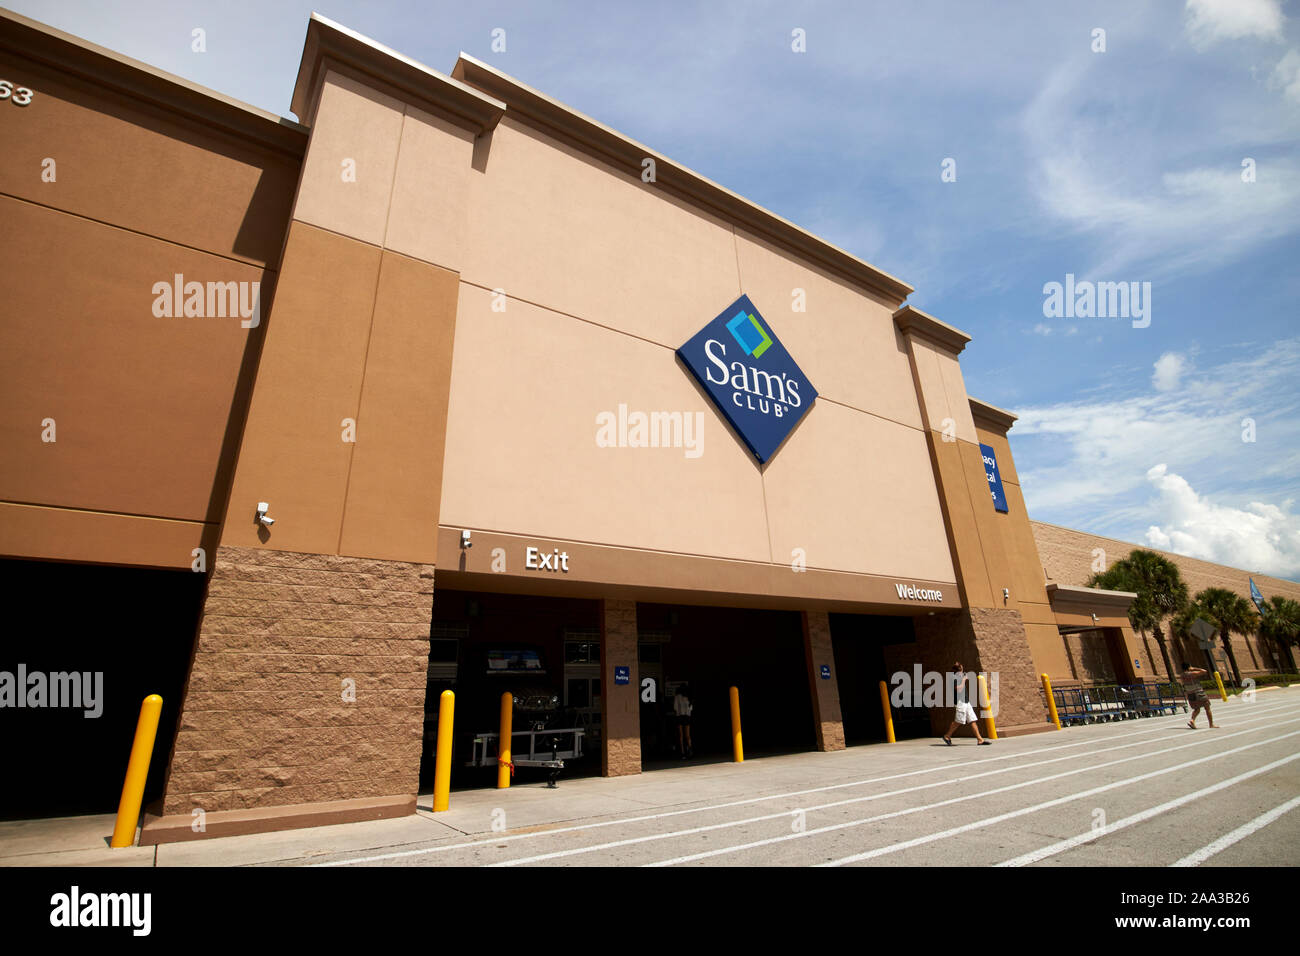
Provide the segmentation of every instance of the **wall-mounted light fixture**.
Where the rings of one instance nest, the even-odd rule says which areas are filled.
[[[1009,601],[1009,589],[1005,587],[1002,590],[1004,600],[1004,604]]]
[[[268,515],[269,505],[267,502],[259,502],[257,506],[256,517],[257,521],[262,525],[268,527],[274,524],[275,520]]]

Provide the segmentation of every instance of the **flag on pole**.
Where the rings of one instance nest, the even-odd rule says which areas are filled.
[[[1249,584],[1251,597],[1262,617],[1266,614],[1266,607],[1263,596],[1255,584],[1253,578],[1249,578]]]

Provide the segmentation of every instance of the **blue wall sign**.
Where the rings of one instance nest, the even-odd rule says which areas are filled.
[[[991,446],[980,444],[987,479],[996,511],[1003,513],[1008,513],[1007,499],[1005,494],[996,459],[994,450]]]
[[[676,351],[740,438],[761,464],[767,462],[809,409],[818,394],[747,296],[743,295]]]
[[[625,685],[630,683],[630,666],[615,666],[614,671],[615,685]]]
[[[829,679],[831,675],[829,665],[820,665],[820,673],[821,679]]]

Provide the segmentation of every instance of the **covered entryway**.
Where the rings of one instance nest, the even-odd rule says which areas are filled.
[[[729,687],[739,687],[745,757],[813,750],[816,745],[811,700],[806,669],[801,618],[799,612],[685,605],[638,604],[638,656],[645,676],[661,675],[655,702],[640,705],[643,768],[650,769],[681,760],[672,700],[679,685],[686,685],[693,705],[691,728],[695,757],[702,759],[730,759],[732,753]]]
[[[879,693],[879,682],[883,680],[890,687],[891,674],[897,670],[909,672],[917,658],[915,636],[911,617],[836,613],[829,615],[845,742],[849,746],[886,740],[883,711]],[[924,709],[908,706],[892,710],[897,739],[929,735],[930,723]]]
[[[474,735],[499,732],[501,695],[508,691],[516,701],[512,716],[514,732],[544,728],[579,727],[585,730],[583,759],[567,763],[563,777],[599,772],[601,747],[600,602],[594,600],[444,589],[438,592],[433,604],[420,777],[420,790],[427,793],[433,786],[440,695],[445,689],[455,691],[452,788],[495,785],[495,768],[471,768]],[[515,779],[522,783],[544,780],[546,775],[539,769],[518,767]]]
[[[150,694],[160,694],[164,701],[144,798],[145,807],[161,796],[198,624],[205,581],[202,574],[184,571],[0,559],[0,598],[12,622],[0,647],[0,732],[10,779],[0,791],[0,820],[111,812],[117,809],[142,700]]]

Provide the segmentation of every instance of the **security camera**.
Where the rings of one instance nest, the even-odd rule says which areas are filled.
[[[259,502],[257,506],[256,518],[259,523],[264,526],[269,527],[274,524],[274,519],[270,518],[267,514],[270,505],[266,502]]]
[[[259,520],[262,525],[269,527],[275,523],[275,519],[270,518],[269,516],[263,515]]]
[[[462,530],[460,542],[462,548],[468,548],[472,547],[471,536],[471,532],[468,530]]]

